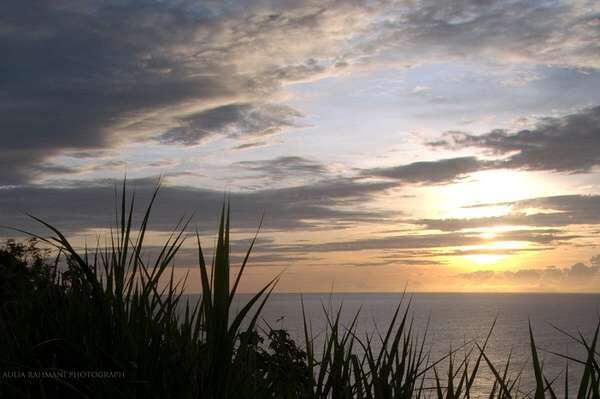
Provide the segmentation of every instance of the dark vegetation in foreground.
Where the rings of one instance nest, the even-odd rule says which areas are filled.
[[[173,281],[172,260],[185,239],[189,220],[181,220],[152,264],[145,260],[143,245],[154,196],[136,232],[132,229],[133,199],[128,205],[123,187],[119,221],[108,238],[110,245],[92,250],[77,251],[60,231],[40,220],[53,233],[51,238],[35,237],[26,244],[9,241],[0,249],[0,398],[7,398],[272,398],[474,398],[473,388],[485,367],[494,377],[487,388],[489,398],[531,397],[536,398],[555,398],[559,390],[570,397],[600,399],[600,370],[597,349],[598,328],[592,338],[570,337],[585,349],[587,358],[577,359],[561,354],[567,365],[563,375],[547,377],[530,328],[531,367],[536,380],[532,387],[520,384],[522,370],[515,374],[510,367],[510,354],[502,365],[494,364],[485,353],[489,336],[481,342],[473,341],[439,359],[432,359],[425,345],[425,337],[413,333],[408,300],[398,305],[388,330],[365,338],[356,331],[356,317],[350,325],[342,325],[339,312],[325,312],[329,325],[317,349],[309,321],[304,317],[304,343],[300,345],[293,341],[285,330],[269,329],[263,334],[257,327],[261,311],[277,281],[270,281],[236,313],[229,311],[254,243],[254,239],[235,279],[230,280],[229,241],[229,211],[226,205],[222,211],[215,253],[211,265],[207,267],[198,238],[198,259],[204,296],[199,304],[183,304],[183,281]],[[569,362],[583,368],[578,386],[568,386]],[[40,241],[57,249],[52,256],[36,244]]]

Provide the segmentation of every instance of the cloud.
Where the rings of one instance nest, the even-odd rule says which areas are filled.
[[[2,86],[0,93],[0,139],[4,143],[0,161],[0,184],[19,184],[35,179],[39,166],[49,158],[70,151],[88,152],[118,147],[122,144],[159,136],[163,142],[187,144],[199,143],[207,134],[222,134],[242,140],[246,137],[265,136],[297,124],[298,112],[282,105],[270,105],[267,100],[279,91],[284,83],[313,77],[334,69],[339,57],[337,44],[351,36],[368,12],[352,4],[338,4],[333,12],[328,10],[329,5],[287,4],[268,6],[259,2],[236,5],[214,2],[178,2],[79,1],[43,2],[32,6],[16,0],[7,0],[0,5],[0,51],[3,55]]]
[[[377,250],[438,249],[489,244],[489,240],[483,239],[479,233],[468,233],[450,232],[452,233],[408,234],[371,238],[359,238],[351,240],[313,244],[301,244],[279,247],[278,250],[292,252],[347,252]],[[548,245],[560,240],[569,240],[579,237],[572,235],[565,235],[542,232],[531,231],[506,232],[497,236],[494,241],[517,241]],[[427,253],[432,256],[461,256],[469,253],[458,251],[449,252],[444,251]],[[493,253],[510,253],[499,249]]]
[[[497,129],[482,135],[475,135],[459,132],[452,132],[445,135],[442,140],[431,142],[430,146],[456,149],[471,147],[483,149],[495,155],[506,156],[503,160],[497,162],[498,167],[531,170],[542,170],[573,173],[587,173],[594,167],[600,165],[600,106],[558,118],[545,117],[532,130],[522,130],[515,133],[511,133],[505,130]]]
[[[426,93],[431,91],[431,87],[425,86],[416,86],[409,92],[412,94],[419,94]]]
[[[474,172],[493,169],[517,169],[554,171],[572,173],[585,173],[600,164],[600,106],[558,118],[543,117],[533,129],[510,133],[505,130],[497,129],[482,135],[475,135],[462,132],[447,132],[440,140],[429,142],[428,146],[454,150],[462,150],[473,146],[487,151],[497,159],[482,159],[475,156],[469,156],[417,162],[398,166],[366,169],[361,172],[362,176],[387,178],[407,183],[422,184],[445,184],[455,182]],[[549,219],[553,216],[543,216]]]
[[[283,156],[272,159],[252,161],[242,161],[231,165],[242,170],[251,172],[259,177],[266,178],[273,180],[279,180],[296,176],[323,177],[328,173],[327,167],[322,164],[302,157],[294,156]]]
[[[233,150],[242,150],[246,149],[259,147],[267,145],[268,144],[264,141],[258,141],[254,142],[250,142],[242,143],[234,147],[233,146]]]
[[[408,183],[431,184],[443,184],[450,183],[466,176],[467,174],[495,167],[495,162],[480,160],[475,157],[460,157],[458,158],[443,159],[434,161],[423,161],[394,167],[366,169],[362,172],[364,176],[381,177],[388,178]]]
[[[285,128],[302,126],[295,120],[303,115],[289,106],[269,104],[229,104],[197,113],[180,119],[180,125],[156,137],[159,142],[171,144],[196,145],[209,138],[219,135],[225,136],[230,138],[251,139],[263,138],[277,133]]]
[[[273,104],[285,84],[329,76],[356,66],[388,61],[390,54],[408,64],[483,56],[498,62],[520,61],[576,67],[598,67],[598,20],[594,4],[542,2],[468,1],[450,4],[436,2],[400,3],[382,1],[366,4],[351,2],[254,2],[234,3],[172,1],[150,2],[72,0],[29,4],[16,0],[6,0],[0,6],[0,52],[3,58],[0,98],[0,138],[4,144],[0,160],[0,184],[20,184],[37,178],[40,166],[50,158],[66,151],[96,151],[155,136],[163,143],[196,144],[214,134],[242,140],[267,136],[298,124],[299,111]]]
[[[498,233],[494,240],[529,243],[527,247],[511,249],[485,249],[490,241],[477,232],[452,231],[433,233],[417,229],[399,234],[380,236],[366,236],[337,241],[322,240],[318,244],[299,240],[273,242],[267,234],[280,231],[284,232],[341,229],[370,224],[377,227],[387,223],[395,225],[402,215],[387,210],[372,208],[365,209],[361,206],[375,196],[395,187],[397,183],[383,182],[362,182],[355,179],[331,178],[319,182],[283,188],[230,193],[232,208],[232,226],[239,232],[254,231],[262,214],[266,214],[262,232],[267,235],[267,241],[262,240],[256,248],[262,264],[282,264],[285,260],[303,262],[333,253],[348,253],[366,251],[385,252],[373,264],[425,265],[439,263],[439,257],[458,257],[477,254],[514,254],[526,251],[543,251],[582,237],[555,229],[525,229]],[[48,234],[40,225],[26,218],[22,212],[29,212],[57,226],[68,234],[82,233],[89,229],[107,228],[114,223],[114,184],[120,184],[112,180],[97,180],[88,182],[77,182],[61,187],[22,186],[0,189],[0,211],[3,225]],[[177,217],[195,212],[192,226],[198,225],[202,233],[213,234],[224,193],[213,190],[163,185],[152,213],[149,228],[152,232],[171,231]],[[149,199],[156,181],[152,179],[137,179],[129,182],[130,189],[135,191],[138,209],[133,222],[138,223],[145,205]],[[234,254],[240,257],[247,243],[233,243]],[[193,253],[183,253],[181,260],[193,259]],[[478,249],[471,246],[484,246]]]
[[[470,218],[426,219],[413,220],[412,222],[425,228],[444,231],[457,231],[476,228],[503,225],[541,227],[564,227],[572,225],[593,225],[600,224],[600,195],[564,195],[562,196],[539,197],[519,201],[490,204],[480,204],[476,207],[510,206],[511,210],[507,215],[490,217]]]
[[[485,282],[491,279],[495,276],[495,272],[493,271],[484,271],[481,270],[472,272],[469,273],[461,274],[458,276],[464,279],[481,283],[481,282]]]
[[[362,222],[383,222],[394,215],[391,211],[363,210],[360,205],[376,194],[392,188],[393,184],[382,182],[361,183],[351,179],[335,178],[314,183],[275,189],[267,189],[250,192],[233,192],[229,194],[232,205],[232,217],[234,225],[240,229],[255,229],[262,213],[266,214],[264,228],[278,230],[310,229],[324,226],[341,228]],[[86,182],[76,181],[62,187],[20,186],[0,189],[0,212],[4,226],[32,229],[39,226],[24,216],[23,212],[28,212],[44,219],[71,233],[88,229],[109,227],[114,221],[114,187],[121,184],[113,180],[98,180]],[[195,212],[195,221],[204,231],[212,231],[224,196],[220,191],[190,187],[163,185],[152,215],[150,230],[169,231],[179,216]],[[154,178],[131,180],[128,186],[135,191],[140,213],[152,194],[156,183]]]
[[[364,41],[363,47],[398,54],[395,56],[411,64],[437,60],[457,59],[477,60],[486,59],[501,63],[521,62],[535,64],[546,64],[597,68],[599,64],[600,43],[600,32],[597,28],[599,23],[597,3],[585,1],[574,1],[570,2],[554,1],[549,2],[522,0],[508,2],[499,0],[469,0],[449,3],[432,0],[403,3],[401,7],[386,9],[386,16],[373,31],[378,33]]]
[[[129,118],[138,118],[145,111],[169,106],[192,99],[200,93],[203,98],[216,99],[231,92],[224,81],[191,74],[185,71],[181,62],[168,48],[181,39],[176,37],[191,26],[192,18],[177,10],[161,10],[159,5],[123,6],[86,2],[39,3],[32,7],[17,1],[7,1],[2,4],[1,18],[0,49],[6,61],[3,65],[3,89],[0,93],[0,133],[3,143],[3,149],[0,159],[0,183],[25,181],[35,177],[37,165],[48,157],[66,149],[82,150],[112,147],[124,138],[114,134],[117,126],[127,122]],[[15,165],[16,172],[6,170],[8,165]],[[168,26],[179,26],[179,31]]]
[[[459,257],[477,255],[513,255],[523,253],[544,251],[554,249],[552,246],[536,246],[534,247],[508,248],[488,248],[466,249],[459,249],[444,251],[439,251],[433,255],[435,256],[454,257]],[[534,243],[544,245],[554,243],[552,242],[565,238],[554,236],[537,236],[536,238],[535,233],[531,235],[532,239],[525,237],[525,241],[536,242]],[[572,236],[565,239],[575,238]]]
[[[247,266],[251,267],[264,266],[286,266],[297,263],[310,261],[314,259],[308,254],[281,254],[269,252],[269,248],[263,248],[255,245],[252,251]],[[174,267],[189,267],[198,263],[198,250],[195,244],[195,239],[188,239],[186,244],[192,247],[182,246],[177,253],[173,261]],[[244,240],[244,243],[236,248],[231,247],[230,258],[231,266],[238,266],[242,264],[249,246],[249,240]],[[144,245],[144,257],[147,259],[155,259],[162,250],[162,246],[148,245]],[[201,240],[203,252],[206,259],[212,258],[214,248],[210,246],[211,242],[208,240]]]
[[[514,271],[504,271],[480,270],[472,272],[460,274],[456,277],[460,279],[466,280],[473,284],[484,286],[488,288],[493,287],[509,286],[513,289],[517,288],[529,291],[530,290],[536,291],[557,289],[564,290],[596,290],[598,286],[600,273],[600,266],[593,264],[589,266],[583,263],[579,262],[569,267],[561,268],[554,266],[536,269],[530,268],[518,269]]]

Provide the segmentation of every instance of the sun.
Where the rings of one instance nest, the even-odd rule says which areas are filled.
[[[543,196],[553,192],[554,188],[542,179],[525,172],[504,170],[492,170],[473,173],[467,179],[441,187],[436,187],[431,200],[436,202],[441,217],[448,218],[474,218],[502,216],[508,214],[511,210],[510,202],[522,199]]]

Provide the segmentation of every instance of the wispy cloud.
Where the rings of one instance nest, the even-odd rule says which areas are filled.
[[[208,139],[219,135],[244,140],[262,138],[276,134],[285,128],[303,126],[296,120],[302,116],[299,112],[287,106],[270,104],[230,104],[193,114],[180,119],[180,125],[154,138],[162,143],[171,144],[196,145]]]
[[[496,167],[496,162],[481,160],[473,156],[456,158],[444,159],[433,161],[424,161],[403,165],[391,167],[367,169],[361,172],[366,176],[382,177],[396,180],[400,182],[423,184],[447,184],[458,180],[471,173]]]
[[[600,223],[600,195],[565,195],[563,196],[555,196],[535,198],[512,202],[506,202],[494,204],[480,204],[475,206],[483,207],[503,205],[511,207],[511,211],[507,215],[488,217],[464,218],[432,219],[422,219],[412,221],[429,229],[445,231],[460,231],[460,230],[502,225],[509,226],[554,227],[565,227],[575,225],[594,225]]]
[[[407,63],[417,63],[430,60],[464,59],[469,60],[485,58],[505,63],[520,62],[535,64],[546,63],[555,65],[599,67],[599,53],[598,6],[592,1],[574,1],[570,2],[556,1],[545,2],[521,0],[508,2],[496,0],[482,2],[475,0],[447,3],[432,0],[406,3],[402,6],[386,10],[387,16],[380,23],[376,34],[364,43],[365,48],[386,49]]]
[[[245,172],[249,172],[255,175],[259,178],[266,178],[270,180],[284,180],[297,177],[315,177],[321,180],[327,176],[328,170],[326,166],[320,163],[302,157],[294,156],[283,156],[272,159],[252,161],[242,161],[232,164],[233,167]]]

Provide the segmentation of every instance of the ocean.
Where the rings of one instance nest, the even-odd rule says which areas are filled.
[[[426,339],[432,360],[442,357],[451,349],[459,348],[472,339],[482,344],[495,318],[497,319],[486,353],[497,369],[502,369],[509,354],[512,353],[510,373],[515,376],[524,365],[521,388],[526,393],[533,385],[531,357],[528,323],[531,323],[546,377],[551,381],[556,377],[555,390],[561,394],[564,390],[564,375],[566,360],[549,352],[557,352],[585,360],[585,353],[575,341],[552,326],[558,327],[575,336],[579,334],[591,339],[599,319],[600,294],[546,294],[417,293],[405,295],[404,303],[411,301],[409,314],[414,321],[415,333],[422,337],[429,320],[429,326]],[[360,311],[356,328],[359,336],[373,333],[376,329],[385,332],[402,297],[399,293],[346,293],[342,294],[302,294],[307,315],[311,322],[314,336],[321,337],[326,324],[323,308],[335,311],[341,306],[341,324],[349,324],[356,313]],[[267,323],[273,328],[285,328],[299,345],[303,345],[304,339],[301,306],[301,296],[297,294],[272,294],[262,313],[263,326]],[[491,386],[492,375],[488,367],[482,368],[476,394],[488,397]],[[569,381],[573,391],[581,374],[581,367],[571,360],[569,364]],[[234,305],[234,309],[247,301],[250,296],[241,294]],[[465,352],[459,351],[456,359],[461,359]],[[442,364],[438,371],[444,375],[445,369]]]

